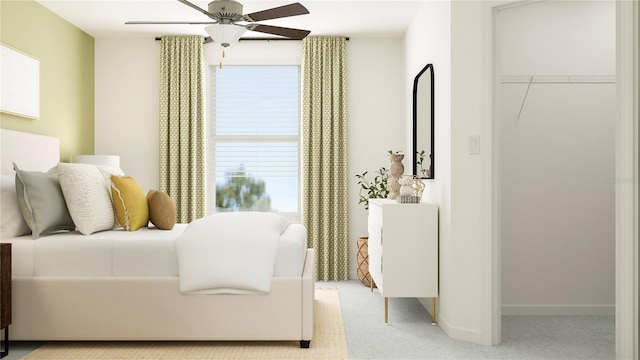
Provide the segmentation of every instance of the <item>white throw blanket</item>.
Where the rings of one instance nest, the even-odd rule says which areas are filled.
[[[196,220],[189,224],[182,235],[177,239],[176,246],[178,260],[180,291],[184,293],[209,294],[230,293],[234,294],[257,293],[269,293],[281,234],[291,224],[288,219],[278,214],[255,212],[234,212],[232,213],[219,213]]]

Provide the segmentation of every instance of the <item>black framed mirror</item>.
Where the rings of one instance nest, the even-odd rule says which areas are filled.
[[[428,64],[415,76],[413,87],[413,175],[423,179],[433,179],[435,167],[434,136],[435,119],[434,112],[434,70],[432,64]]]

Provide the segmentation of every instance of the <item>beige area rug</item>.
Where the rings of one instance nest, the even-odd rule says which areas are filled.
[[[315,289],[314,320],[314,332],[310,349],[301,349],[298,341],[268,342],[167,342],[52,342],[44,345],[26,356],[23,360],[109,360],[115,359],[122,360],[155,359],[301,359],[348,359],[348,354],[343,324],[338,291],[334,289]]]

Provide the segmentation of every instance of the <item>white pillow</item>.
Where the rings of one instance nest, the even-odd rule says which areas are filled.
[[[15,175],[1,175],[0,184],[0,237],[3,239],[21,236],[30,233],[30,229],[25,221],[20,209],[16,194],[15,179]]]
[[[57,169],[60,185],[62,189],[69,212],[77,228],[82,234],[87,235],[98,231],[109,230],[113,228],[115,224],[115,217],[110,195],[105,183],[105,179],[101,172],[96,166],[91,164],[69,163],[59,163]]]

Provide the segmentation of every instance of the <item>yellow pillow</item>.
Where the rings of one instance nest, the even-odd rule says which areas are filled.
[[[171,230],[174,226],[176,222],[176,211],[175,204],[170,196],[162,191],[150,190],[147,195],[149,210],[149,216],[151,223],[155,225],[158,228],[164,230]]]
[[[119,176],[111,175],[111,188],[114,207],[117,220],[124,229],[128,231],[135,231],[148,225],[149,219],[149,210],[145,194],[137,183],[132,177],[126,176]]]

